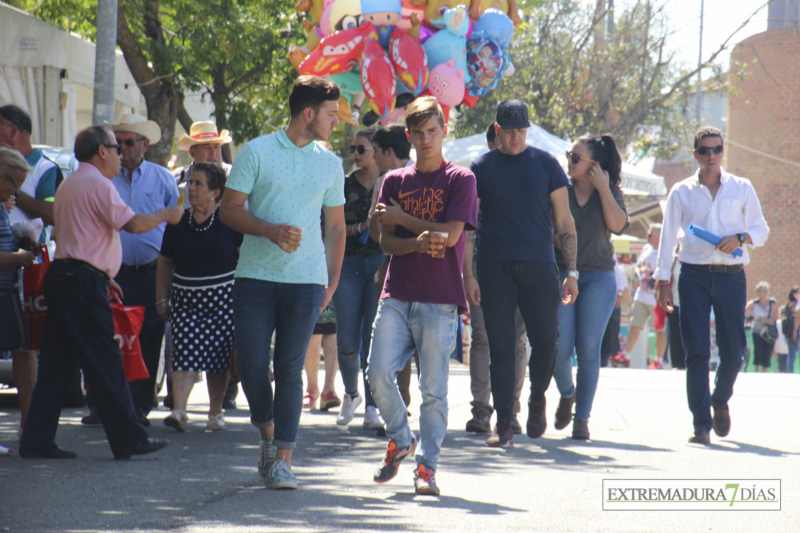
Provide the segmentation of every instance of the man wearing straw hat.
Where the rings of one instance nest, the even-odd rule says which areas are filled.
[[[156,380],[165,325],[156,310],[155,291],[156,265],[166,224],[162,223],[148,232],[136,234],[125,231],[120,232],[123,252],[122,265],[115,279],[124,291],[125,304],[145,306],[144,322],[139,337],[144,361],[150,375],[149,379],[130,382],[130,387],[139,422],[149,426],[147,415],[153,407]],[[179,192],[174,179],[167,169],[144,159],[144,155],[151,144],[157,143],[161,138],[161,130],[157,123],[135,114],[125,114],[119,123],[110,126],[122,151],[120,172],[111,179],[123,201],[137,213],[147,214],[177,204]],[[99,423],[99,417],[93,408],[92,413],[81,421],[86,424]]]
[[[189,135],[184,134],[179,138],[178,151],[188,151],[193,161],[190,165],[176,169],[172,175],[176,179],[179,189],[183,192],[191,178],[192,169],[195,163],[202,162],[212,163],[222,167],[229,176],[232,165],[224,162],[222,155],[222,145],[232,143],[232,138],[227,129],[219,132],[214,122],[209,121],[193,122],[190,128]],[[184,194],[184,208],[190,207],[188,196]]]

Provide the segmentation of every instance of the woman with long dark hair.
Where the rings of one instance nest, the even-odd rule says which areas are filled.
[[[620,234],[629,226],[624,197],[620,187],[622,162],[613,137],[607,134],[597,137],[587,136],[579,138],[567,154],[569,175],[571,183],[568,189],[570,210],[575,222],[578,244],[577,262],[579,294],[575,305],[559,305],[559,329],[558,352],[554,375],[561,397],[555,419],[555,429],[565,429],[572,419],[572,406],[576,405],[572,439],[589,439],[588,421],[599,377],[600,351],[604,332],[615,304],[616,291],[614,250],[610,239],[611,233]],[[557,247],[556,258],[562,280],[567,276],[566,265]],[[573,383],[572,373],[573,350],[578,354],[577,388]]]

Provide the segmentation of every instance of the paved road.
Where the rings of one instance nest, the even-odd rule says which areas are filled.
[[[153,435],[170,438],[172,445],[159,454],[121,462],[113,461],[101,429],[80,427],[80,409],[65,409],[58,437],[60,446],[78,451],[79,459],[64,461],[24,461],[15,456],[0,458],[0,530],[5,531],[257,531],[585,531],[589,532],[696,531],[800,531],[800,376],[740,374],[731,408],[733,424],[729,439],[712,438],[712,447],[686,444],[692,425],[685,401],[683,372],[603,369],[590,427],[593,440],[579,443],[550,427],[541,439],[518,438],[513,449],[486,449],[483,438],[462,431],[471,411],[467,368],[453,366],[450,383],[450,419],[438,476],[442,497],[414,497],[410,464],[404,464],[396,479],[382,486],[371,482],[372,473],[382,457],[386,441],[361,428],[360,415],[348,429],[334,425],[335,413],[303,412],[295,469],[302,487],[297,491],[274,491],[261,484],[255,470],[257,436],[245,410],[228,411],[229,430],[215,433],[204,432],[205,387],[197,387],[191,399],[191,429],[180,434],[160,424],[167,411],[153,413]],[[606,479],[782,479],[781,511],[602,511],[602,481]],[[18,409],[0,406],[0,443],[14,448]],[[548,393],[548,422],[552,420],[558,397],[554,384]],[[418,414],[419,397],[415,395],[412,412]],[[8,405],[8,394],[2,393],[0,405]]]

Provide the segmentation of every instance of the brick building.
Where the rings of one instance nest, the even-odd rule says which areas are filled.
[[[749,298],[755,297],[754,285],[763,279],[771,283],[773,296],[783,304],[791,286],[800,285],[800,26],[791,25],[787,27],[771,27],[767,31],[744,40],[732,50],[730,71],[725,169],[751,180],[760,199],[763,211],[771,230],[767,244],[753,253],[747,272]]]

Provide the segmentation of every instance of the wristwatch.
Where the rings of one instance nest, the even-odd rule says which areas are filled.
[[[579,271],[577,270],[569,270],[566,276],[574,278],[577,281],[579,278]]]
[[[744,233],[738,233],[736,235],[739,241],[740,247],[745,244],[746,237]]]

